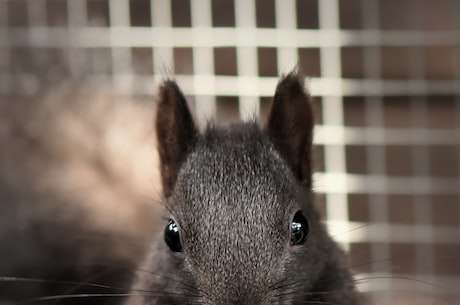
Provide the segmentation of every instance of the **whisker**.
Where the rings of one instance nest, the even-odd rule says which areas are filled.
[[[1,276],[0,278],[0,282],[15,282],[36,283],[61,284],[78,285],[97,288],[114,289],[122,289],[124,288],[114,287],[109,285],[90,283],[79,282],[75,281],[55,280],[51,280],[34,278],[12,277],[5,276]]]
[[[369,280],[386,279],[393,279],[411,281],[413,282],[422,284],[442,290],[454,294],[454,291],[446,287],[441,286],[430,282],[414,278],[402,276],[374,276],[376,277],[371,277],[359,278],[351,280],[352,283],[357,283],[363,281]]]
[[[129,290],[134,292],[145,293],[155,293],[159,294],[159,292],[153,292],[149,290],[141,289],[132,289],[101,284],[81,282],[72,281],[52,280],[41,279],[31,278],[9,277],[0,277],[0,281],[14,282],[47,283],[78,285],[88,287],[101,288],[115,290],[125,291]],[[167,291],[165,292],[161,292],[165,295],[179,295],[181,296],[186,294],[180,294],[173,292]],[[198,295],[192,295],[190,294],[185,296],[195,297]],[[57,295],[50,297],[57,297]],[[93,295],[91,294],[84,294],[87,295]],[[83,295],[82,293],[77,295]]]
[[[106,293],[90,294],[86,294],[82,293],[84,294],[79,294],[57,295],[53,295],[35,298],[33,299],[22,301],[22,304],[28,304],[34,302],[38,302],[54,300],[59,300],[80,298],[101,297],[116,297],[137,296],[154,296],[153,294],[147,293],[143,294],[121,293]]]
[[[359,225],[348,230],[346,230],[342,232],[338,232],[330,236],[334,237],[341,236],[339,235],[344,234],[352,232],[356,230],[358,230],[364,228],[368,226],[369,226],[373,225],[369,223],[365,223],[361,225]]]
[[[271,285],[266,289],[269,291],[275,291],[279,289],[281,289],[293,283],[289,283],[283,284],[290,278],[285,278]]]
[[[184,288],[187,288],[189,292],[198,292],[202,294],[206,297],[207,297],[208,299],[209,295],[207,292],[197,288],[189,284],[183,283],[183,282],[173,278],[166,276],[163,274],[150,270],[137,268],[136,270],[142,272],[144,272],[161,277],[179,284]]]
[[[65,294],[70,294],[75,292],[75,291],[83,286],[82,284],[88,283],[96,279],[101,276],[108,274],[112,272],[117,269],[111,269],[113,270],[108,270],[101,272],[98,273],[84,280],[79,284],[65,292]],[[59,301],[56,302],[51,305],[57,305]],[[112,287],[111,289],[113,289]]]
[[[159,292],[143,290],[132,290],[135,292],[113,293],[86,293],[70,294],[52,295],[40,297],[35,298],[22,301],[21,300],[21,304],[28,304],[37,302],[50,301],[54,300],[58,302],[67,299],[83,298],[87,298],[98,297],[96,298],[105,297],[126,297],[131,296],[154,297],[172,297],[170,296],[180,297],[185,299],[196,298],[196,295],[193,295],[181,293],[177,293],[169,291]],[[192,302],[197,304],[200,302]]]

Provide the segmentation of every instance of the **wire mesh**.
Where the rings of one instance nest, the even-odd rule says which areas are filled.
[[[279,75],[297,64],[309,77],[309,87],[319,113],[315,136],[317,167],[315,189],[331,232],[350,252],[350,261],[357,273],[359,286],[371,296],[374,304],[450,304],[457,303],[460,280],[460,128],[460,76],[458,14],[457,2],[448,0],[400,1],[366,0],[218,0],[136,0],[0,0],[0,95],[4,98],[17,95],[34,96],[61,79],[83,79],[96,87],[109,85],[116,95],[150,97],[156,93],[154,83],[166,73],[173,73],[184,91],[192,100],[197,118],[201,121],[214,117],[220,122],[226,123],[258,114],[264,116]]]

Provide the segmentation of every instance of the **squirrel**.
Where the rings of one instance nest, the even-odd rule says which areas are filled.
[[[267,121],[261,128],[255,121],[234,124],[225,128],[208,124],[203,133],[199,132],[188,108],[186,100],[177,83],[171,79],[164,80],[159,89],[157,104],[156,129],[164,205],[170,215],[164,223],[164,229],[156,234],[135,276],[126,305],[183,304],[235,305],[276,304],[328,304],[355,305],[363,303],[363,298],[356,288],[343,251],[328,234],[313,203],[311,158],[314,118],[311,102],[300,73],[295,70],[279,79]]]

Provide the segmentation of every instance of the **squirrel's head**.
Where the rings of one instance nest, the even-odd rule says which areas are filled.
[[[329,264],[331,257],[340,252],[328,237],[311,202],[311,155],[313,120],[312,107],[304,86],[304,80],[295,71],[281,78],[277,86],[268,119],[262,129],[255,122],[239,124],[226,128],[208,127],[202,134],[197,130],[183,95],[175,82],[170,80],[164,82],[160,88],[156,122],[163,188],[166,205],[172,216],[166,227],[164,244],[180,275],[175,278],[186,283],[185,294],[192,294],[205,304],[293,304],[296,300],[315,299],[315,291],[324,293],[327,284],[322,277],[326,268],[333,269]],[[195,288],[191,293],[189,286]]]

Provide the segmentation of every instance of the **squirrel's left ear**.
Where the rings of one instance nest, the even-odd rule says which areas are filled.
[[[312,107],[310,102],[310,98],[306,91],[304,84],[304,79],[296,69],[281,78],[277,86],[273,102],[265,129],[266,132],[281,154],[287,161],[297,179],[303,184],[308,187],[312,186],[311,175],[311,153],[314,121]]]
[[[187,153],[191,148],[197,138],[198,132],[196,128],[191,114],[187,106],[186,100],[178,86],[173,80],[166,80],[160,85],[157,101],[156,128],[162,183],[164,196],[168,197],[171,193],[176,181],[177,175],[181,165],[185,158]]]

